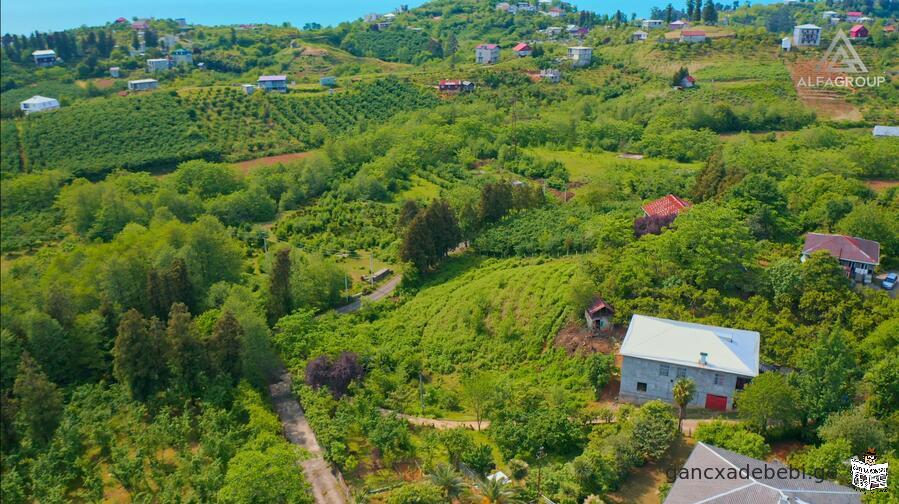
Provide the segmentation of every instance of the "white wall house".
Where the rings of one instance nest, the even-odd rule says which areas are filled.
[[[53,50],[49,49],[47,50],[38,50],[33,52],[32,54],[35,64],[40,67],[51,66],[55,64],[57,60],[57,53]]]
[[[572,61],[572,65],[578,67],[591,65],[592,59],[592,47],[580,46],[576,46],[572,47],[568,47],[568,59]]]
[[[646,30],[651,29],[661,28],[665,25],[663,20],[658,20],[648,19],[642,21],[642,28]]]
[[[632,41],[636,42],[639,41],[646,41],[649,34],[646,31],[640,30],[639,30],[632,33]]]
[[[782,51],[787,52],[791,51],[792,45],[792,39],[789,37],[784,37],[781,42],[781,47]]]
[[[154,59],[146,59],[147,68],[148,72],[153,73],[159,71],[164,71],[170,69],[169,60],[165,58],[158,58]]]
[[[20,103],[20,109],[27,115],[36,112],[40,112],[52,110],[61,108],[57,99],[36,95]]]
[[[811,24],[804,24],[794,27],[793,40],[793,44],[798,47],[816,46],[820,45],[821,35],[821,27]]]
[[[114,78],[119,78],[120,76],[120,67],[114,66],[116,67],[110,67],[109,72],[110,76]]]
[[[704,42],[707,37],[705,32],[700,30],[682,30],[681,32],[679,41],[683,43],[695,43]]]
[[[135,80],[128,81],[128,89],[132,91],[141,91],[150,90],[158,88],[158,81],[154,79],[141,79]]]
[[[480,44],[475,48],[476,63],[481,64],[494,64],[499,61],[500,49],[497,44]]]

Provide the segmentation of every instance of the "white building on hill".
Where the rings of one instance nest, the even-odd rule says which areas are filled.
[[[42,112],[52,110],[59,109],[60,105],[57,99],[36,95],[20,103],[20,109],[27,115],[36,112]]]

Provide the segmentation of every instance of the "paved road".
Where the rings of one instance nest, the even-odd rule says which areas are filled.
[[[402,279],[402,275],[396,275],[389,280],[370,294],[360,299],[358,298],[351,303],[342,307],[336,309],[337,312],[344,314],[359,310],[361,308],[363,299],[367,302],[375,302],[391,294],[399,284]]]
[[[301,407],[292,391],[290,375],[287,371],[283,371],[278,381],[269,385],[270,392],[274,406],[281,420],[286,438],[292,443],[299,446],[309,452],[310,458],[300,463],[307,481],[311,484],[313,496],[317,504],[347,504],[347,500],[341,485],[331,470],[328,464],[323,458],[322,451],[308,422]]]

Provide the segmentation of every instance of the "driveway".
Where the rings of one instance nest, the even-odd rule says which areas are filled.
[[[317,504],[347,504],[347,497],[348,491],[336,478],[329,465],[323,458],[322,451],[298,401],[292,392],[291,379],[288,371],[282,371],[278,381],[269,385],[269,389],[274,407],[278,414],[283,426],[284,434],[288,441],[302,448],[311,456],[300,464],[307,480],[311,486],[314,499]]]
[[[368,303],[377,301],[391,294],[399,284],[402,279],[402,275],[396,275],[368,295],[361,298],[357,298],[352,303],[335,309],[339,313],[344,314],[356,311],[362,307],[363,301]]]

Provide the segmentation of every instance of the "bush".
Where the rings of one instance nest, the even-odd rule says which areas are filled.
[[[764,459],[770,451],[770,447],[765,442],[764,438],[758,434],[750,432],[741,425],[737,425],[718,420],[707,423],[700,423],[694,434],[694,438],[699,441],[736,452],[757,459]]]

